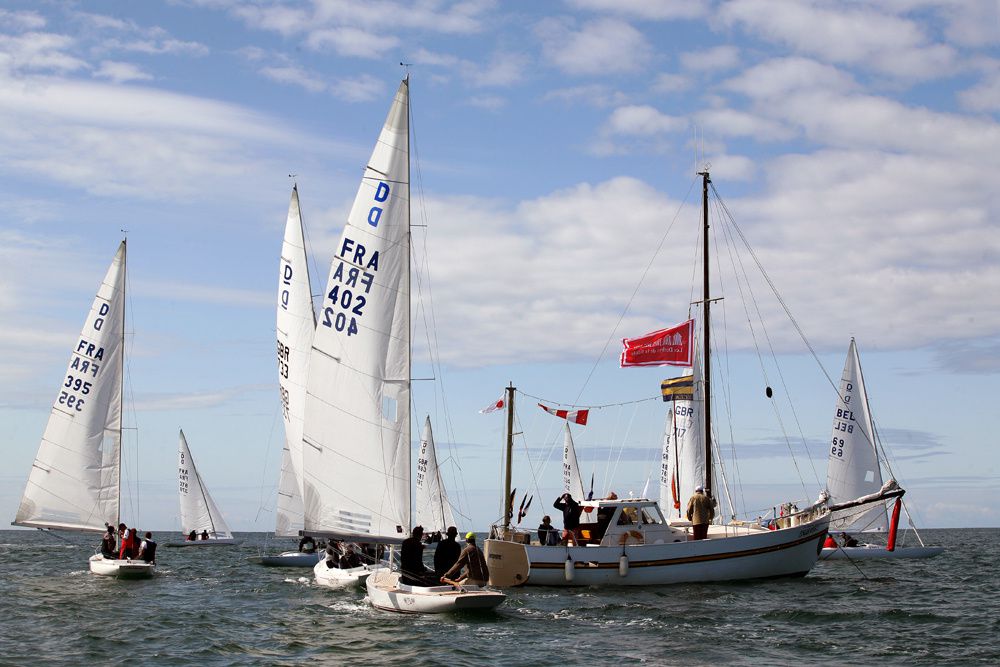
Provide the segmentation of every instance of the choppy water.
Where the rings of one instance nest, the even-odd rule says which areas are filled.
[[[93,536],[55,536],[25,531],[0,531],[0,664],[7,665],[266,665],[316,664],[501,665],[712,664],[945,665],[1000,664],[1000,584],[995,574],[1000,552],[1000,529],[923,531],[926,542],[948,546],[947,554],[925,561],[825,562],[803,579],[731,584],[683,585],[638,590],[529,588],[510,591],[508,601],[498,611],[484,615],[401,616],[369,608],[361,590],[334,591],[309,585],[309,570],[265,568],[246,562],[266,545],[264,534],[247,534],[241,547],[198,549],[158,549],[158,576],[146,581],[121,581],[89,574],[86,561],[98,541]],[[267,542],[270,553],[291,547],[290,542]],[[161,545],[174,534],[157,534]]]

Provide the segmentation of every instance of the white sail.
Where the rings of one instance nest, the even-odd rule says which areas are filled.
[[[306,531],[371,541],[401,541],[409,532],[410,502],[410,399],[409,255],[410,249],[409,204],[408,83],[405,79],[400,85],[369,162],[332,261],[310,354],[304,432],[303,473]]]
[[[575,500],[579,501],[585,498],[584,488],[570,427],[567,421],[565,428],[563,455],[563,491],[570,493]]]
[[[852,338],[843,372],[833,425],[827,475],[827,488],[832,503],[845,502],[880,491],[883,484],[868,401],[855,342]],[[878,503],[863,512],[834,517],[830,526],[831,530],[852,531],[886,531],[888,526],[885,504]]]
[[[53,406],[14,521],[14,525],[75,530],[104,531],[106,522],[117,525],[119,518],[124,312],[126,261],[126,242],[122,241],[101,285],[71,355],[70,361]]]
[[[283,448],[281,475],[279,480],[275,534],[281,536],[295,536],[304,527],[301,472],[302,466],[302,440],[309,353],[311,349],[315,320],[297,187],[293,187],[288,211],[279,267],[276,325],[278,374],[279,388],[285,428],[285,444]]]
[[[701,374],[697,368],[687,370],[686,376],[690,376],[692,380],[693,399],[674,400],[666,419],[661,457],[660,496],[659,505],[667,518],[684,518],[688,500],[694,493],[694,488],[705,483],[706,458],[704,440],[703,404]]]
[[[193,531],[200,533],[205,530],[213,538],[230,539],[232,535],[230,530],[216,504],[215,504],[197,470],[182,429],[179,436],[179,465],[178,469],[181,527],[183,535]]]
[[[416,524],[424,527],[425,533],[437,531],[444,532],[451,526],[455,526],[453,511],[449,503],[436,455],[436,450],[429,415],[425,421],[423,436],[421,440],[415,480],[415,514]]]

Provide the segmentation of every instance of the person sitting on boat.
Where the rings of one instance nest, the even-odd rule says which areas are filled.
[[[840,535],[843,547],[858,547],[858,542],[853,536],[849,535],[845,532],[842,532]]]
[[[189,534],[187,535],[186,540],[189,541],[194,541],[197,539],[197,535],[196,530],[191,530]]]
[[[344,552],[340,559],[340,568],[345,569],[349,569],[359,567],[363,564],[358,554],[351,543],[344,546]]]
[[[563,519],[564,531],[562,537],[562,542],[564,545],[572,541],[575,546],[579,543],[576,534],[580,524],[580,516],[582,512],[581,506],[572,498],[571,494],[567,492],[562,494],[555,502],[553,507],[563,512]]]
[[[434,554],[434,568],[435,576],[439,578],[447,571],[451,568],[458,559],[462,550],[461,546],[456,542],[457,534],[457,527],[451,526],[447,528],[446,537],[438,542]]]
[[[298,551],[304,553],[315,553],[317,547],[314,539],[312,536],[306,535],[299,540]]]
[[[400,550],[400,567],[401,573],[400,582],[407,585],[416,586],[428,586],[433,579],[433,573],[423,564],[423,553],[424,545],[422,544],[423,526],[415,526],[411,532],[411,536],[402,542]]]
[[[157,545],[155,541],[152,540],[152,532],[147,531],[140,545],[137,557],[147,563],[151,563],[155,564],[155,554]]]
[[[439,579],[443,583],[448,583],[465,567],[465,576],[456,583],[483,586],[487,584],[489,577],[488,567],[483,553],[476,543],[476,537],[474,532],[467,532],[466,537],[466,546],[462,551],[457,562]]]
[[[541,523],[538,527],[538,536],[540,545],[545,546],[553,546],[558,544],[559,538],[558,531],[551,524],[551,519],[549,515],[544,515]]]
[[[209,539],[209,535],[207,529],[204,529],[201,534],[200,537],[201,540],[207,540]]]
[[[328,568],[340,568],[340,558],[341,558],[337,543],[331,541],[327,545],[325,552],[325,563]]]
[[[695,487],[695,492],[689,500],[686,512],[687,519],[692,523],[692,539],[696,540],[707,539],[708,526],[714,517],[714,508],[715,502],[709,495],[704,492],[704,487],[700,485]]]
[[[106,559],[114,559],[117,551],[117,544],[113,526],[107,524],[107,532],[103,535],[101,545],[101,555]]]
[[[823,548],[831,548],[836,549],[838,546],[837,542],[831,534],[827,534],[827,535],[823,544]]]

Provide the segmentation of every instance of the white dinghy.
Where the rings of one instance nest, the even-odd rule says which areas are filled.
[[[879,446],[855,340],[852,337],[843,371],[833,424],[827,475],[827,488],[834,511],[830,526],[831,534],[861,534],[866,536],[885,535],[884,543],[843,544],[844,540],[836,547],[823,547],[821,560],[832,560],[929,558],[943,553],[944,547],[924,545],[919,533],[913,529],[920,546],[897,546],[898,526],[901,510],[905,508],[902,502],[903,491],[892,478],[883,485],[882,465],[884,457],[879,455]],[[886,498],[895,494],[891,522],[888,518],[888,504]]]
[[[166,547],[193,547],[232,546],[241,544],[243,539],[234,538],[221,512],[211,496],[197,469],[182,429],[179,433],[178,485],[182,533],[189,539],[167,542]]]
[[[385,570],[372,574],[367,581],[368,596],[371,604],[378,609],[401,613],[443,613],[476,610],[489,610],[494,609],[506,600],[506,595],[500,592],[476,586],[458,584],[424,587],[407,585],[400,582],[400,573],[396,571]]]
[[[123,239],[100,287],[71,355],[71,359],[52,409],[13,525],[39,528],[102,533],[108,524],[118,526],[120,519],[120,482],[122,446],[122,408],[125,344],[126,243]],[[107,559],[99,554],[89,558],[90,571],[95,574],[125,578],[152,577],[156,564],[127,559]]]

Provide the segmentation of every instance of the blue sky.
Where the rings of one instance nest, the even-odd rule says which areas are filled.
[[[202,473],[235,530],[270,530],[282,432],[274,365],[274,282],[292,175],[297,175],[318,292],[365,163],[407,61],[412,79],[414,225],[423,279],[417,320],[430,320],[440,368],[427,365],[427,333],[419,331],[416,374],[440,380],[415,383],[415,424],[431,413],[450,484],[472,527],[481,530],[498,514],[503,417],[478,413],[512,380],[525,393],[556,402],[619,406],[592,412],[591,425],[575,430],[582,465],[601,490],[639,493],[655,462],[664,409],[655,397],[664,369],[618,370],[618,339],[685,320],[690,289],[693,232],[670,237],[637,291],[640,278],[668,226],[696,223],[698,203],[689,194],[698,164],[708,162],[717,188],[830,375],[838,379],[850,336],[857,338],[876,420],[920,526],[997,526],[1000,346],[1000,9],[995,1],[910,0],[842,2],[571,0],[563,2],[364,2],[328,1],[6,2],[0,8],[0,314],[0,411],[3,421],[0,514],[12,518],[72,344],[118,240],[128,230],[131,331],[129,464],[143,526],[176,529],[176,430],[183,427]],[[729,341],[734,421],[722,440],[736,446],[740,496],[748,512],[817,493],[836,395],[772,299],[761,310],[797,409],[783,431],[768,420],[763,388],[750,339],[734,334]],[[561,480],[557,460],[561,423],[522,398],[521,426],[535,466],[520,465],[514,484],[538,492],[533,511],[549,505]],[[732,321],[743,317],[739,293],[725,294]]]

